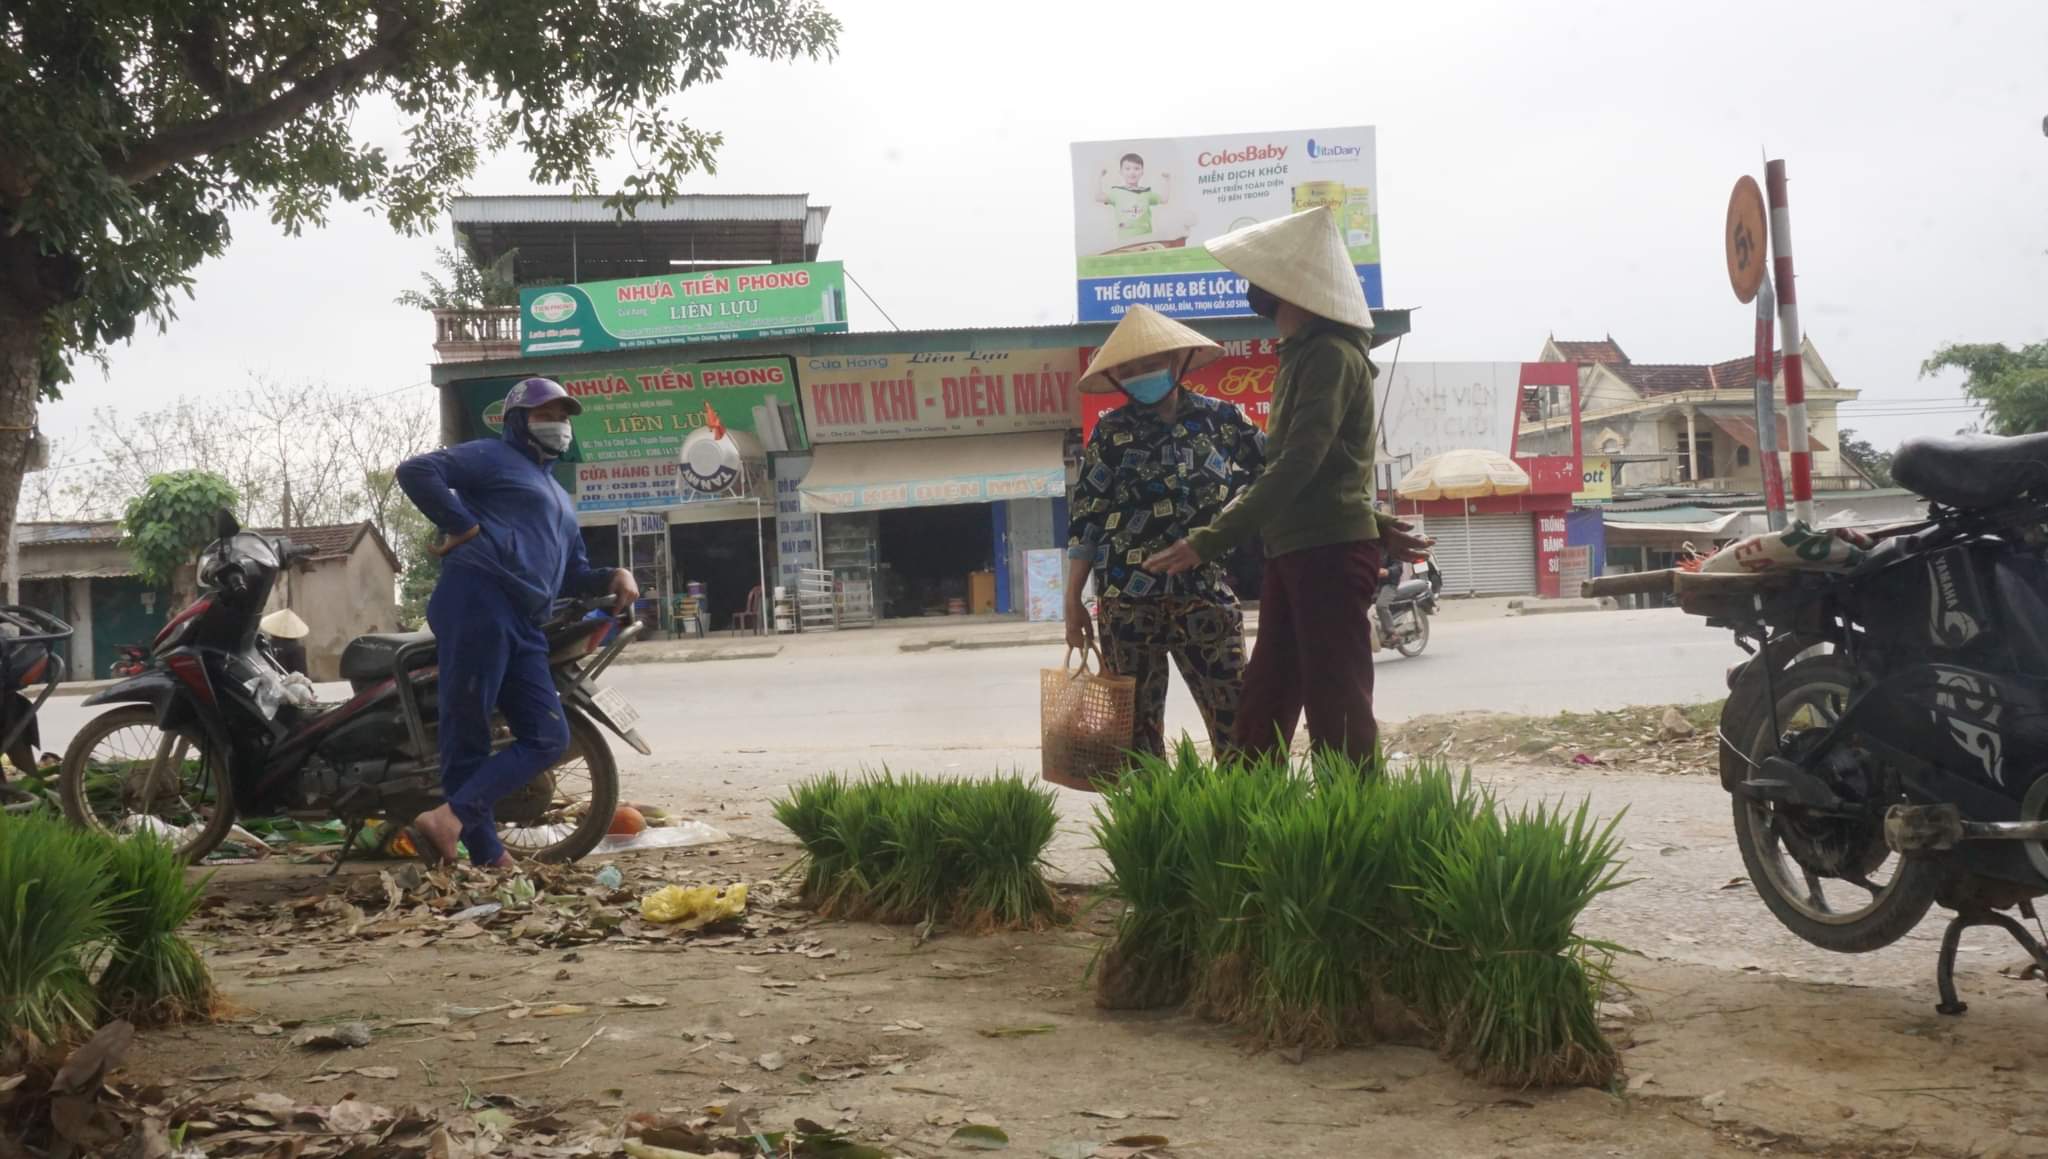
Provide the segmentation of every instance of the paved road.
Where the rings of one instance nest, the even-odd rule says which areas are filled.
[[[1062,648],[1037,646],[970,651],[803,655],[709,663],[636,665],[615,668],[610,680],[641,707],[643,733],[657,752],[651,759],[627,752],[625,770],[640,792],[691,793],[706,771],[771,765],[781,781],[812,772],[886,761],[898,768],[1036,766],[1038,672],[1061,662]],[[1387,654],[1378,669],[1378,711],[1384,720],[1458,711],[1541,713],[1699,700],[1720,695],[1724,669],[1740,655],[1726,636],[1674,611],[1438,620],[1429,652],[1413,660]],[[88,713],[76,699],[58,698],[44,710],[44,747],[59,750]],[[1168,730],[1199,730],[1199,715],[1177,680],[1169,703]],[[928,754],[950,754],[932,766]]]

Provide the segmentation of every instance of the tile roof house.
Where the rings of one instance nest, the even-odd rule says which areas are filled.
[[[1763,485],[1755,405],[1754,359],[1748,356],[1711,363],[1637,363],[1610,337],[1597,341],[1546,340],[1537,361],[1576,363],[1580,369],[1580,420],[1584,455],[1610,458],[1617,486],[1686,483],[1733,491],[1760,491]],[[1856,490],[1871,486],[1839,452],[1837,407],[1859,393],[1840,385],[1809,339],[1802,342],[1810,441],[1817,490]],[[1517,447],[1524,455],[1570,452],[1569,389],[1561,387],[1531,387],[1524,394]],[[1772,365],[1778,403],[1777,444],[1780,453],[1790,449],[1783,399],[1782,352]]]

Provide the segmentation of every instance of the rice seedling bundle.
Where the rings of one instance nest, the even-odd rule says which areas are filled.
[[[1280,807],[1304,801],[1309,787],[1280,760],[1269,759],[1244,764],[1198,765],[1180,775],[1190,790],[1178,808],[1184,832],[1181,866],[1194,928],[1193,948],[1198,964],[1192,971],[1189,1009],[1202,1015],[1228,1021],[1238,1019],[1251,997],[1253,950],[1262,917],[1261,900],[1248,859],[1254,824]]]
[[[775,805],[775,816],[805,848],[797,872],[803,899],[825,915],[896,922],[937,921],[974,928],[1035,926],[1064,916],[1062,903],[1043,873],[1043,854],[1055,833],[1057,818],[1050,792],[1012,777],[962,781],[895,775],[885,771],[855,779],[828,776],[801,782]]]
[[[216,996],[210,975],[195,950],[178,932],[197,909],[205,894],[206,879],[188,879],[185,862],[172,844],[144,834],[128,840],[111,839],[105,891],[110,905],[108,947],[96,986],[104,1013],[146,1025],[175,1023],[210,1014]]]
[[[1514,1084],[1604,1083],[1614,1072],[1616,1054],[1597,1029],[1597,1001],[1614,947],[1589,942],[1573,932],[1586,903],[1617,884],[1615,824],[1594,822],[1588,809],[1535,808],[1507,818],[1484,791],[1435,763],[1388,775],[1381,766],[1321,755],[1303,776],[1283,761],[1210,764],[1184,748],[1172,761],[1142,761],[1101,800],[1096,835],[1112,867],[1108,892],[1126,906],[1097,976],[1098,1003],[1110,1007],[1169,1003],[1182,993],[1190,1010],[1242,1026],[1266,1044],[1333,1045],[1422,1029],[1478,1075]]]
[[[954,901],[956,923],[973,928],[1036,928],[1062,915],[1061,901],[1044,875],[1043,855],[1057,831],[1057,812],[1050,790],[1012,777],[966,783],[947,782],[938,802],[950,862],[958,865],[959,892]]]
[[[93,950],[107,940],[110,903],[104,877],[110,843],[46,815],[0,815],[0,1060],[16,1049],[30,1052],[85,1036],[95,1030],[99,1008],[90,973]]]
[[[1618,1056],[1598,1028],[1597,1005],[1617,946],[1586,940],[1574,931],[1578,917],[1594,898],[1619,886],[1617,818],[1603,824],[1591,817],[1587,802],[1572,809],[1546,803],[1489,824],[1472,824],[1440,855],[1422,892],[1444,938],[1454,946],[1462,968],[1447,972],[1456,988],[1443,1010],[1445,1045],[1470,1071],[1492,1080],[1523,1085],[1606,1084],[1618,1070]]]

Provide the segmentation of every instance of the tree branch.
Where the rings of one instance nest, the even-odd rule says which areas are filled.
[[[401,62],[405,57],[404,43],[417,27],[410,19],[398,22],[388,31],[381,30],[376,42],[362,52],[313,73],[291,89],[256,107],[167,128],[155,137],[137,144],[124,156],[110,159],[108,169],[114,176],[132,183],[152,177],[175,165],[281,128],[313,107],[328,100],[362,80]]]

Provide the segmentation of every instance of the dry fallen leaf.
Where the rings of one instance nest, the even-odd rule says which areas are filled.
[[[371,1067],[356,1068],[354,1073],[365,1078],[384,1080],[396,1080],[401,1073],[396,1067],[375,1066]]]
[[[607,1002],[606,1006],[628,1008],[653,1008],[664,1007],[668,1005],[668,999],[649,995],[629,995],[625,997]]]
[[[785,1064],[784,1056],[779,1052],[770,1051],[760,1055],[755,1062],[764,1070],[771,1072],[779,1071]]]
[[[534,1011],[533,1016],[539,1018],[562,1017],[580,1015],[588,1012],[588,1007],[580,1005],[568,1004],[560,1004]]]

